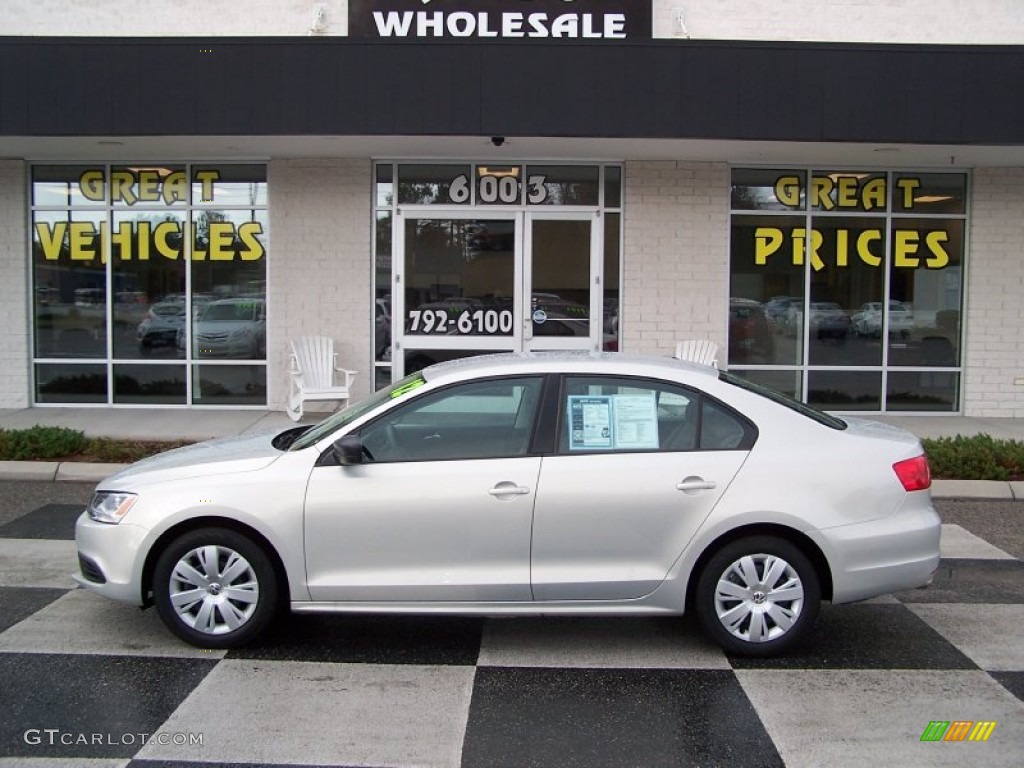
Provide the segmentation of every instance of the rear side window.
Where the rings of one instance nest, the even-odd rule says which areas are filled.
[[[748,450],[752,445],[757,433],[746,420],[702,393],[669,383],[621,377],[567,376],[564,381],[560,402],[558,434],[558,452],[565,454],[600,452],[650,451],[664,452],[706,450]]]
[[[797,412],[804,416],[833,429],[840,430],[846,429],[847,423],[843,420],[800,402],[788,396],[723,371],[719,373],[720,380],[754,393]]]

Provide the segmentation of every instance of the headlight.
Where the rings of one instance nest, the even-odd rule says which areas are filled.
[[[93,520],[104,523],[113,524],[118,524],[137,500],[138,496],[132,493],[100,491],[94,493],[87,508],[87,512]]]

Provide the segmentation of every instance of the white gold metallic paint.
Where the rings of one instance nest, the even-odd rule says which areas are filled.
[[[902,430],[852,418],[846,430],[835,430],[718,378],[716,370],[668,359],[620,355],[544,354],[483,357],[436,366],[425,371],[426,383],[391,400],[303,450],[277,451],[271,434],[222,440],[175,451],[138,463],[101,483],[97,490],[133,492],[140,497],[119,525],[98,523],[83,515],[76,530],[79,552],[97,562],[108,582],[99,585],[77,575],[79,584],[114,599],[141,604],[147,558],[155,558],[181,525],[244,526],[282,565],[291,609],[303,612],[354,612],[495,614],[659,614],[684,612],[696,567],[739,527],[788,538],[826,566],[822,598],[844,603],[926,584],[938,564],[940,524],[927,491],[906,492],[891,465],[923,453],[918,439]],[[473,378],[535,374],[615,375],[671,381],[701,391],[740,412],[756,425],[758,436],[751,450],[532,455],[510,458],[315,466],[339,436],[355,432],[385,411],[452,384]]]

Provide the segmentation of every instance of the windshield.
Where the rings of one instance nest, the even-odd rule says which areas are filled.
[[[289,451],[301,450],[314,444],[337,430],[387,402],[421,386],[426,382],[421,372],[416,372],[356,403],[330,416],[305,433],[290,446]]]
[[[719,375],[720,380],[757,394],[797,412],[817,422],[834,429],[841,430],[847,427],[846,422],[838,418],[812,407],[784,394],[722,371]]]

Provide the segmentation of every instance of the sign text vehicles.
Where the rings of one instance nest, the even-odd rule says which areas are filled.
[[[109,236],[113,252],[122,261],[159,259],[178,260],[184,257],[184,222],[176,220],[156,221],[123,221],[111,233],[106,222],[79,221],[35,222],[35,237],[45,261],[59,261],[62,257],[75,261],[105,261],[105,241]],[[265,256],[265,248],[260,239],[263,233],[262,223],[251,221],[238,224],[228,221],[214,221],[205,226],[204,237],[196,238],[197,226],[192,223],[193,246],[189,254],[192,261],[257,261]]]
[[[637,39],[650,39],[652,35],[651,1],[647,0],[349,0],[349,36],[354,37],[384,39],[438,39],[583,41]]]

